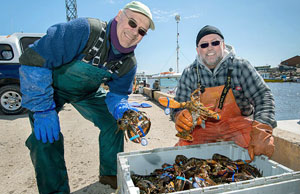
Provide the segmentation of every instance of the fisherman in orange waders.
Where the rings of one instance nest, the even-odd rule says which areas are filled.
[[[180,146],[196,144],[201,144],[222,141],[233,141],[238,145],[242,147],[247,148],[251,159],[253,160],[255,155],[264,155],[271,157],[274,151],[274,139],[272,135],[272,129],[277,126],[275,118],[275,106],[273,97],[269,88],[255,69],[247,60],[236,57],[233,47],[225,44],[223,35],[220,30],[213,26],[207,25],[200,30],[196,39],[196,50],[198,55],[193,63],[184,70],[178,84],[178,88],[174,99],[179,102],[190,101],[190,96],[193,91],[200,87],[201,89],[200,101],[207,107],[220,114],[221,120],[218,121],[211,119],[204,121],[198,120],[198,125],[193,129],[192,133],[193,141],[188,141],[180,139],[176,145]],[[193,124],[192,114],[186,109],[174,109],[172,115],[175,121],[176,130],[180,132],[184,130],[190,131]],[[253,115],[253,120],[247,116]]]

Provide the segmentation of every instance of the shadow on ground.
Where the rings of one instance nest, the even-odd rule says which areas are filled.
[[[94,182],[96,183],[92,183],[92,184],[78,190],[71,193],[72,194],[109,194],[116,193],[116,190],[112,189],[111,187],[107,185],[103,185],[98,182]]]
[[[22,113],[17,115],[6,115],[0,111],[0,119],[7,120],[15,120],[21,118],[26,118],[28,116],[27,112]]]

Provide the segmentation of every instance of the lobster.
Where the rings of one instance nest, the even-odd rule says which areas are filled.
[[[151,123],[150,119],[146,116],[146,113],[142,111],[137,111],[129,110],[127,111],[126,111],[121,119],[118,119],[117,123],[118,127],[118,133],[121,129],[122,130],[127,132],[127,137],[132,141],[135,143],[141,143],[141,145],[146,146],[148,143],[145,137],[148,133],[150,129],[151,125]],[[126,142],[128,140],[125,135]]]
[[[178,102],[173,99],[170,99],[166,97],[160,97],[159,99],[159,103],[164,106],[167,107],[165,111],[167,115],[168,114],[170,113],[169,108],[182,108],[186,109],[191,113],[193,121],[193,125],[191,130],[188,132],[189,131],[177,132],[176,136],[188,141],[193,141],[193,139],[191,133],[197,124],[198,117],[199,118],[203,121],[207,120],[207,118],[212,118],[218,120],[220,120],[220,116],[218,113],[208,109],[213,107],[208,107],[204,106],[204,104],[200,102],[200,88],[194,91],[191,95],[191,101],[183,102]],[[205,128],[204,121],[201,127]]]

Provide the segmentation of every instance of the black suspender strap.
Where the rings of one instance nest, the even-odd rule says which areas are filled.
[[[92,59],[92,65],[97,66],[100,62],[101,53],[101,49],[100,49],[104,41],[106,32],[106,23],[102,22],[101,23],[101,30],[100,34],[94,44],[89,50],[85,57],[81,60],[84,62],[89,63]]]
[[[106,63],[103,64],[103,67],[105,67],[109,73],[114,74],[115,74],[119,77],[123,76],[124,75],[130,71],[137,65],[136,60],[134,56],[134,53],[130,53],[130,54],[123,56],[120,60],[116,61],[113,61]]]
[[[218,108],[221,110],[223,107],[224,102],[227,94],[231,86],[231,76],[233,69],[229,68],[228,71],[227,75],[227,79],[223,90],[221,95]]]
[[[119,71],[118,71],[122,65],[123,64],[122,60],[119,60],[117,63],[113,64],[112,63],[109,67],[107,64],[107,63],[103,65],[103,66],[107,68],[110,73],[114,73],[119,74]]]
[[[200,88],[200,92],[203,93],[205,92],[205,86],[201,84],[201,80],[199,70],[198,64],[196,63],[197,76],[198,80],[197,87]]]

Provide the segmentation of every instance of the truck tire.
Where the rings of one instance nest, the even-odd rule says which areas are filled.
[[[20,89],[21,88],[17,85],[7,85],[0,88],[0,110],[5,114],[10,115],[14,115],[22,113],[25,109],[21,106],[22,99]]]

